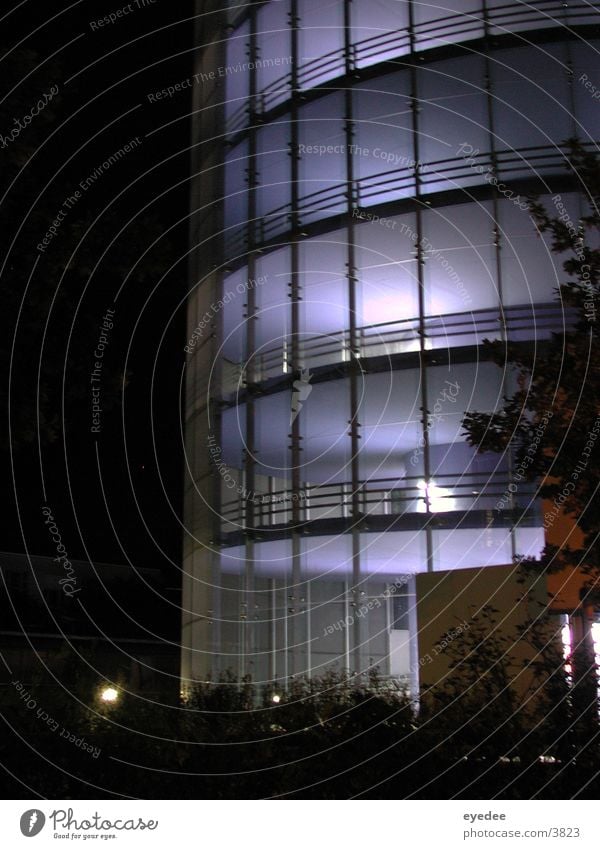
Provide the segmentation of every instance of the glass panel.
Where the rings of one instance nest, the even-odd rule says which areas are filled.
[[[246,445],[246,407],[244,403],[235,408],[225,409],[222,414],[222,424],[221,447],[223,459],[226,464],[232,468],[240,470],[243,468],[243,456]]]
[[[351,447],[348,432],[348,421],[350,417],[350,379],[328,381],[323,383],[315,383],[313,374],[307,369],[302,375],[302,379],[294,383],[295,396],[294,405],[288,414],[288,432],[292,418],[298,417],[302,436],[302,449],[300,473],[303,481],[312,484],[320,484],[319,488],[310,487],[309,503],[311,520],[317,515],[313,511],[319,508],[319,518],[339,518],[343,513],[341,507],[340,484],[351,480]],[[336,484],[334,489],[328,484]]]
[[[299,173],[300,215],[304,223],[345,211],[347,204],[345,196],[346,188],[346,141],[343,118],[344,110],[342,93],[337,93],[317,100],[301,108],[299,112]]]
[[[345,588],[344,580],[352,574],[352,551],[351,538],[347,535],[324,535],[316,537],[305,537],[302,542],[305,574],[315,580],[315,584],[319,585],[322,589],[321,597],[328,598],[334,600],[336,594]],[[313,599],[313,603],[318,603],[318,593]]]
[[[239,364],[246,358],[246,329],[245,306],[246,298],[243,294],[247,285],[247,269],[246,266],[232,274],[223,276],[223,301],[226,297],[228,301],[223,308],[222,343],[222,352],[226,361]]]
[[[436,415],[432,417],[431,426],[429,430],[429,442],[431,446],[440,445],[446,446],[465,441],[461,434],[463,418],[466,410],[492,411],[501,404],[503,391],[502,378],[502,369],[492,363],[486,362],[477,363],[454,363],[450,365],[436,366],[428,368],[428,406],[430,414],[436,409]],[[443,409],[438,411],[435,404],[440,401]]]
[[[416,219],[413,213],[359,224],[354,230],[356,248],[355,257],[357,268],[356,298],[357,326],[362,328],[361,356],[389,355],[419,350],[419,303],[416,258]]]
[[[230,256],[242,251],[246,241],[248,190],[248,143],[244,140],[225,155],[225,199],[224,204],[225,236],[228,256]]]
[[[528,558],[533,557],[539,559],[545,546],[545,534],[544,530],[541,526],[542,521],[540,515],[539,520],[540,527],[519,527],[515,529],[515,549],[517,556]]]
[[[221,654],[221,669],[238,669],[240,658],[241,636],[241,607],[243,580],[239,577],[245,573],[246,565],[245,551],[242,546],[225,550],[220,556],[221,573],[216,596],[218,598],[219,610],[215,612],[215,624],[218,629],[219,637],[218,644]]]
[[[254,420],[255,436],[252,454],[255,462],[256,490],[262,493],[268,492],[270,496],[267,503],[263,498],[263,508],[261,512],[261,525],[279,525],[290,521],[292,517],[291,510],[291,457],[289,433],[290,412],[292,396],[290,391],[285,390],[276,394],[261,397],[254,402]]]
[[[579,42],[571,46],[574,64],[573,90],[575,106],[575,115],[577,119],[577,134],[584,140],[600,140],[600,111],[597,106],[600,95],[600,41],[592,41],[586,44]],[[596,16],[600,14],[596,11]]]
[[[279,540],[259,543],[255,545],[254,556],[255,573],[262,578],[274,578],[279,580],[283,579],[285,583],[291,583],[291,564],[292,554],[291,543],[286,540]],[[277,644],[283,645],[283,640]]]
[[[214,437],[205,448],[215,463],[223,462],[224,466],[214,466],[220,477],[222,530],[226,533],[236,531],[244,526],[247,493],[244,486],[243,466],[244,462],[244,450],[246,446],[246,408],[244,404],[238,407],[223,410],[220,442]]]
[[[278,393],[260,398],[255,403],[255,458],[263,470],[261,474],[274,474],[281,478],[289,476],[290,464],[288,446],[289,423],[291,404],[291,392],[283,391]]]
[[[245,640],[245,653],[248,670],[252,675],[254,683],[259,686],[263,684],[270,684],[274,678],[272,666],[273,660],[272,641],[273,626],[277,624],[278,612],[273,603],[272,579],[256,577],[256,568],[252,582],[251,589],[247,588],[242,603],[242,626],[246,629]]]
[[[216,74],[222,73],[226,74],[226,91],[225,106],[226,124],[228,131],[236,130],[247,124],[248,110],[248,99],[250,88],[250,70],[235,71],[235,67],[244,66],[249,60],[249,25],[247,20],[228,37],[226,45],[226,69],[219,69]],[[232,73],[227,73],[227,69],[232,69]]]
[[[483,27],[480,0],[440,0],[436,3],[413,0],[413,12],[415,24],[415,37],[418,50],[423,50],[473,38],[482,37],[484,32]]]
[[[256,278],[255,295],[257,311],[254,327],[259,379],[263,380],[286,373],[289,367],[288,363],[290,343],[291,321],[291,309],[289,295],[290,263],[290,252],[288,247],[259,256],[256,262]]]
[[[299,246],[299,279],[301,299],[299,303],[300,319],[300,342],[304,365],[314,367],[345,361],[349,356],[346,330],[349,323],[348,304],[347,255],[347,233],[345,229],[328,234],[326,238],[315,238],[301,242]]]
[[[343,52],[344,48],[344,21],[343,0],[298,0],[298,13],[300,22],[299,37],[299,80],[301,88],[310,88],[326,80],[340,75],[344,70]]]
[[[359,407],[357,416],[360,423],[359,472],[362,490],[362,511],[374,515],[387,515],[413,512],[417,496],[418,470],[412,460],[414,456],[419,457],[419,447],[422,443],[420,370],[415,368],[364,375],[359,387]]]
[[[360,631],[362,647],[363,662],[371,667],[377,667],[380,674],[389,674],[389,629],[388,622],[391,603],[386,594],[387,582],[374,580],[367,584],[361,583],[361,589],[355,596],[352,615],[360,621]],[[406,600],[406,595],[401,597]]]
[[[489,527],[476,531],[469,529],[437,530],[432,531],[434,566],[436,571],[504,565],[510,565],[512,561],[511,535],[509,528],[495,528]]]
[[[588,24],[597,26],[600,22],[600,11],[596,4],[584,2],[571,5],[562,3],[563,13],[566,11],[567,19],[569,26]]]
[[[351,609],[348,602],[347,579],[352,570],[352,553],[351,538],[346,535],[306,537],[301,539],[302,576],[310,581],[310,587],[304,583],[299,586],[297,594],[300,607],[310,606],[309,633],[312,675],[320,675],[327,664],[336,665],[339,670],[349,668],[348,652],[351,636],[351,619],[349,615]]]
[[[573,125],[569,106],[570,100],[567,81],[566,52],[564,45],[545,45],[542,50],[532,47],[511,49],[490,54],[492,62],[492,90],[496,149],[507,152],[499,157],[499,176],[512,178],[556,171],[563,161],[555,147],[573,134]],[[549,148],[545,150],[528,150],[518,156],[511,152],[529,148]]]
[[[257,132],[257,182],[259,186],[257,193],[257,212],[259,228],[259,241],[264,242],[281,232],[288,229],[291,205],[291,162],[289,142],[290,127],[288,122],[268,124]]]
[[[350,6],[352,30],[352,41],[355,47],[355,59],[357,67],[364,67],[409,52],[410,44],[408,35],[409,15],[409,0],[353,0]]]
[[[252,4],[249,2],[243,2],[243,0],[228,0],[223,4],[227,9],[226,16],[229,23],[233,23],[242,15],[247,11]]]
[[[257,10],[257,43],[258,47],[257,86],[259,97],[260,111],[267,111],[289,96],[290,88],[291,58],[291,35],[289,14],[290,0],[272,0]]]
[[[326,665],[336,665],[341,670],[349,666],[346,653],[348,620],[348,607],[346,601],[346,584],[341,580],[325,580],[320,578],[311,582],[310,591],[310,642],[312,675],[318,675],[324,673]],[[335,546],[330,550],[332,557],[330,565],[336,562],[342,563],[346,560],[350,561],[349,538],[340,536],[339,540],[331,538]],[[306,551],[304,559],[307,571],[312,574],[315,563],[323,557],[323,553],[319,552],[314,556],[312,549],[315,541],[303,539],[302,546]],[[323,538],[319,538],[318,542],[322,544]]]
[[[498,490],[506,487],[506,464],[502,455],[479,455],[465,443],[462,424],[466,410],[493,411],[501,404],[503,395],[502,369],[491,363],[466,363],[428,368],[427,381],[428,439],[430,447],[430,480],[420,484],[422,503],[418,512],[426,512],[428,499],[431,512],[442,514],[455,511],[486,511],[492,509],[499,497]],[[488,485],[493,492],[490,500],[484,495]]]
[[[427,567],[426,544],[426,535],[423,530],[398,532],[390,531],[381,534],[371,533],[361,533],[360,541],[361,555],[361,569],[364,576],[376,576],[388,581],[391,585],[396,580],[403,581],[407,576],[415,572],[426,571]]]
[[[482,183],[482,176],[466,159],[465,153],[484,153],[483,158],[478,158],[476,163],[485,166],[489,164],[488,152],[489,148],[487,101],[484,85],[484,60],[482,56],[462,57],[419,68],[418,85],[421,111],[419,118],[419,148],[421,191],[426,193]]]
[[[302,618],[296,603],[297,594],[292,579],[292,550],[290,541],[286,540],[255,543],[252,565],[254,573],[254,592],[240,593],[239,604],[242,636],[245,640],[245,658],[247,667],[251,672],[255,683],[270,682],[286,678],[291,672],[291,658],[290,645],[298,640],[304,642],[304,638],[298,631]],[[305,657],[297,649],[297,658],[304,670]]]
[[[496,255],[494,231],[493,208],[491,202],[471,203],[426,210],[422,217],[423,233],[425,314],[432,317],[426,323],[426,347],[432,348],[479,344],[486,338],[494,338],[500,332],[499,297],[496,280]]]
[[[497,35],[531,29],[538,29],[565,25],[567,13],[567,4],[558,0],[543,0],[534,4],[530,3],[517,2],[510,4],[503,0],[487,0],[490,17],[490,33]]]
[[[523,212],[507,199],[499,204],[499,219],[502,243],[501,256],[503,299],[505,307],[538,305],[551,303],[555,298],[555,291],[560,282],[568,278],[561,266],[569,254],[554,254],[550,248],[551,239],[546,235],[540,236],[527,213]],[[545,329],[546,336],[549,331],[548,322],[544,320],[542,311],[525,309],[520,316],[513,310],[515,321],[507,311],[507,321],[512,322],[514,333],[518,329],[525,334],[524,338],[535,338]],[[565,193],[560,196],[564,208],[574,223],[578,220],[578,199],[576,195]],[[552,216],[559,214],[550,199],[546,195],[542,200]],[[554,325],[562,320],[560,314],[553,318]]]
[[[355,142],[352,147],[354,176],[358,181],[358,206],[367,205],[414,195],[414,171],[416,166],[413,147],[412,112],[410,97],[410,76],[407,70],[354,87]]]

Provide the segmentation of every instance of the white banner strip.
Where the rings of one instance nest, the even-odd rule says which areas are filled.
[[[73,801],[55,801],[26,800],[0,802],[2,848],[59,845],[58,841],[117,845],[121,847],[161,846],[167,848],[191,840],[194,846],[239,847],[246,849],[269,849],[274,846],[290,849],[319,849],[330,847],[388,845],[401,848],[410,840],[423,847],[461,847],[503,846],[598,847],[597,802],[589,801],[393,801],[272,801]]]

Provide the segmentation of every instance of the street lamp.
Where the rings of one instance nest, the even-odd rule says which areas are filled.
[[[102,688],[100,695],[102,701],[108,704],[113,704],[118,701],[119,693],[117,689],[111,686],[107,686]]]

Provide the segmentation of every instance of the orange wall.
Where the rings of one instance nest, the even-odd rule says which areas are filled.
[[[566,570],[553,574],[548,575],[547,582],[551,609],[561,612],[567,612],[573,610],[579,605],[580,597],[580,590],[584,583],[585,579],[578,567],[571,570]],[[572,516],[565,516],[561,509],[554,522],[546,530],[546,542],[561,548],[566,545],[571,548],[576,549],[583,546],[583,535]],[[549,500],[543,500],[543,513],[553,513],[554,504]]]

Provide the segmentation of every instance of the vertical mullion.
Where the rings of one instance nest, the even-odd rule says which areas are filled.
[[[300,219],[298,209],[299,196],[298,133],[298,24],[298,0],[291,0],[290,13],[291,52],[292,62],[292,85],[290,114],[291,124],[291,233],[290,260],[291,264],[290,287],[291,315],[291,360],[290,383],[293,392],[293,382],[301,378],[300,350],[299,345],[300,321],[299,242]],[[290,675],[299,673],[300,614],[299,607],[301,572],[301,537],[299,532],[300,514],[300,503],[299,499],[300,483],[301,444],[300,417],[296,416],[292,423],[290,437],[292,502],[291,513],[292,519],[291,538],[292,554],[291,597],[290,642],[291,646],[290,667]]]
[[[353,69],[354,64],[352,60],[352,43],[351,20],[351,4],[352,0],[344,0],[344,37],[345,41],[344,54],[345,73],[347,80]]]
[[[415,163],[415,192],[416,206],[415,210],[417,235],[416,252],[419,299],[420,368],[421,382],[421,417],[425,490],[426,520],[425,534],[426,540],[426,555],[427,571],[433,571],[433,544],[431,524],[432,514],[430,510],[429,487],[431,476],[429,441],[429,427],[427,379],[428,358],[426,352],[425,293],[422,211],[420,169],[418,83],[418,73],[415,53],[414,14],[412,1],[409,7],[409,28],[411,47],[411,98],[413,122],[413,158]]]
[[[356,193],[354,176],[353,145],[354,132],[353,113],[353,92],[347,77],[344,95],[344,119],[346,160],[347,232],[348,327],[349,331],[350,357],[348,370],[350,389],[350,431],[352,506],[352,600],[355,610],[358,603],[362,577],[361,564],[361,491],[359,449],[360,442],[359,403],[359,382],[361,371],[360,358],[361,354],[357,324],[357,284],[355,242],[355,225],[353,212]],[[362,634],[361,619],[354,615],[352,627],[352,639],[351,652],[354,674],[358,675],[362,674]],[[350,50],[349,4],[346,1],[345,8],[345,53],[348,61]]]
[[[247,391],[246,410],[245,489],[243,493],[245,504],[245,574],[241,596],[243,610],[246,617],[243,621],[243,636],[241,650],[243,674],[248,672],[248,658],[254,650],[253,620],[249,614],[253,608],[255,543],[254,539],[255,515],[254,497],[256,490],[256,462],[255,395],[256,389],[255,350],[256,295],[254,286],[247,286],[246,321],[246,369]],[[255,240],[256,198],[258,181],[257,162],[257,127],[253,124],[249,127],[248,150],[248,171],[247,234],[248,248],[247,279],[252,280],[256,278]],[[250,29],[249,52],[250,69],[249,76],[250,115],[255,115],[257,42],[256,33],[256,9],[252,8],[249,20]]]
[[[270,615],[271,646],[270,659],[270,672],[269,676],[272,682],[277,680],[277,592],[276,579],[269,579]]]
[[[496,143],[493,89],[492,82],[492,63],[490,58],[491,48],[489,33],[489,14],[487,6],[487,0],[483,0],[484,30],[485,45],[484,54],[488,128],[489,150],[491,164],[491,169],[494,179],[491,192],[493,217],[496,276],[501,338],[505,345],[509,342],[506,324],[506,315],[504,309],[502,263],[501,259],[502,243],[499,219],[500,209],[500,203],[497,185],[499,173]],[[513,560],[517,552],[514,515],[510,527],[511,553]],[[512,479],[512,454],[510,450],[507,454],[508,470],[508,481]],[[502,379],[504,396],[508,395],[508,373],[504,372]],[[511,502],[515,501],[511,492]]]
[[[222,635],[223,631],[222,616],[223,605],[222,600],[223,585],[221,568],[222,516],[222,480],[213,463],[212,480],[212,546],[211,565],[212,587],[210,591],[211,601],[210,647],[211,671],[218,676],[222,669]],[[218,311],[213,324],[214,333],[211,345],[211,363],[219,362],[220,366],[216,371],[217,386],[215,395],[219,402],[211,406],[214,411],[213,427],[217,445],[223,446],[222,401],[222,361],[219,354],[223,337],[223,311]],[[225,207],[224,202],[216,205],[215,218],[215,233],[220,234],[212,242],[209,261],[215,272],[215,293],[218,301],[223,296],[224,280],[223,269],[225,261]],[[225,176],[226,160],[223,156],[223,165],[216,173],[214,186],[216,198],[225,198]],[[199,138],[193,138],[194,145],[198,143],[205,133],[209,138],[214,136],[213,129],[204,126],[206,112],[200,111],[201,122]],[[219,47],[219,60],[221,65],[227,64],[227,49],[224,40]],[[224,127],[225,121],[225,107],[223,102],[218,108],[219,112],[217,123]],[[212,145],[216,146],[221,143],[213,140]],[[192,280],[197,279],[194,273]],[[203,271],[207,273],[207,265]]]

